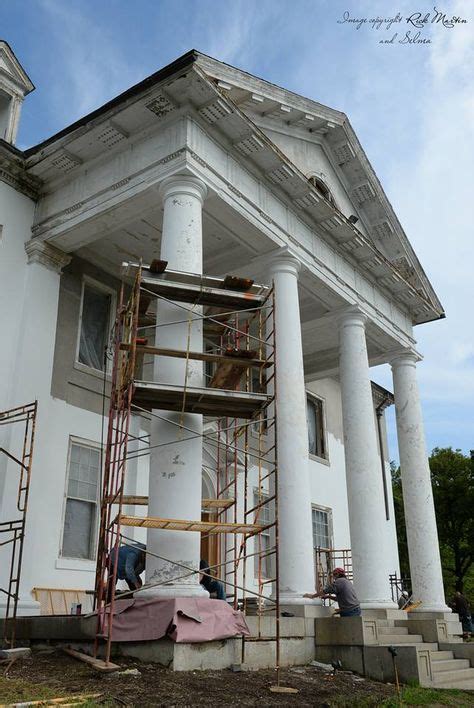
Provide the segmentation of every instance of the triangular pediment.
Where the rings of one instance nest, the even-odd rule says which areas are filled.
[[[391,265],[400,276],[442,313],[442,307],[366,155],[346,115],[310,99],[301,96],[233,67],[198,53],[197,64],[215,84],[221,93],[234,102],[296,168],[308,178],[314,177],[329,189],[331,205],[346,219],[354,219],[355,227]],[[347,251],[352,255],[354,243],[347,243]],[[306,208],[311,209],[311,199]]]
[[[24,96],[31,92],[35,87],[24,70],[7,42],[0,40],[0,85],[6,92],[10,93],[14,90]]]

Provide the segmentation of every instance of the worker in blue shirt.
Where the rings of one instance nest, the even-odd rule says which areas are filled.
[[[146,545],[137,542],[135,545],[121,545],[118,550],[118,558],[116,580],[125,580],[130,590],[137,590],[143,585],[140,575],[145,571],[146,553]],[[112,593],[111,583],[114,571],[113,565],[114,565],[112,557],[109,577],[108,600],[110,601]]]

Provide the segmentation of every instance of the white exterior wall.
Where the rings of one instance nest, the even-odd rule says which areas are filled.
[[[356,213],[351,199],[342,182],[343,176],[340,170],[336,172],[337,168],[330,160],[322,145],[300,137],[291,136],[267,127],[261,127],[268,136],[291,161],[297,167],[307,176],[316,176],[322,179],[333,195],[337,208],[347,217]],[[359,220],[357,227],[363,234],[368,235],[365,227]]]

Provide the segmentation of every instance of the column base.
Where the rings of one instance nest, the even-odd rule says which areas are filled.
[[[390,610],[399,609],[397,604],[390,600],[376,600],[368,600],[360,602],[361,610]]]
[[[436,604],[430,605],[422,603],[419,607],[410,610],[410,614],[413,613],[421,614],[422,613],[432,613],[436,615],[444,615],[446,614],[451,615],[453,610],[444,604]]]
[[[148,598],[159,598],[168,599],[182,597],[205,598],[209,598],[209,592],[199,584],[193,584],[177,583],[153,588],[148,588],[138,591],[133,595]]]
[[[22,616],[37,616],[41,614],[41,607],[40,603],[28,597],[19,599],[17,607],[17,617]],[[5,617],[6,613],[6,602],[2,599],[0,602],[0,617]],[[13,608],[10,604],[10,617],[11,617]]]
[[[301,594],[289,592],[287,593],[280,593],[279,600],[280,606],[285,605],[285,606],[294,605],[322,605],[322,601],[318,598],[316,599],[306,598]]]

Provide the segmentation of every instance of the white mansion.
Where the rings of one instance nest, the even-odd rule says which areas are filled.
[[[419,360],[413,326],[443,317],[443,310],[346,116],[193,50],[47,140],[22,152],[14,146],[23,98],[35,88],[6,42],[0,42],[0,324],[3,335],[0,351],[0,411],[38,400],[38,414],[22,573],[20,613],[37,612],[32,588],[93,588],[98,526],[103,389],[110,378],[103,354],[115,313],[123,262],[166,258],[174,270],[217,276],[233,274],[276,286],[280,551],[280,588],[285,605],[300,604],[315,585],[314,548],[351,549],[356,591],[364,608],[393,608],[389,576],[399,569],[383,409],[394,401],[390,393],[370,383],[370,366],[391,363],[413,590],[425,610],[446,611],[416,371]],[[128,465],[127,492],[147,495],[149,474],[171,518],[201,518],[200,488],[204,498],[215,498],[211,453],[202,442],[200,453],[188,460],[188,477],[157,478],[146,455]],[[0,454],[0,522],[13,516],[17,470],[8,456]],[[199,543],[181,552],[163,539],[162,555],[198,564]],[[0,429],[0,448],[10,449],[16,440],[9,426]],[[135,415],[132,420],[136,436],[147,435],[147,423]],[[7,549],[2,549],[0,568],[2,587],[8,574]],[[197,578],[175,592],[198,592]]]

